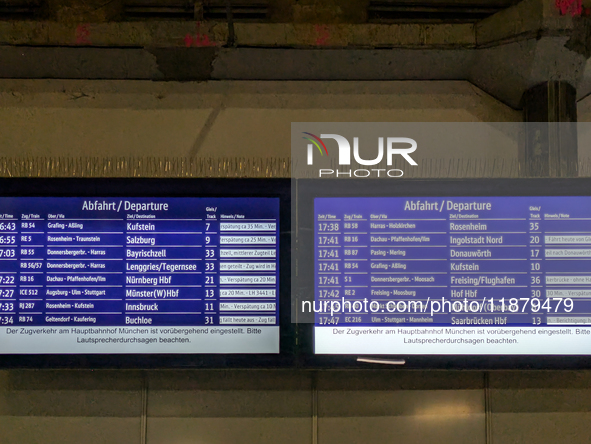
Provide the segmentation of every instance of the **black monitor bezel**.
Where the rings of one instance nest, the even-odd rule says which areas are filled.
[[[430,196],[591,196],[591,178],[564,178],[557,179],[535,178],[521,178],[519,179],[324,179],[301,179],[296,182],[297,189],[294,194],[297,204],[298,243],[314,244],[313,220],[314,214],[314,197],[406,196],[411,197]],[[391,361],[393,365],[381,364],[370,364],[356,361],[362,355],[314,355],[314,335],[313,324],[298,324],[298,339],[299,343],[298,356],[299,365],[305,368],[382,368],[386,367],[398,369],[485,369],[489,370],[502,369],[586,369],[591,368],[591,355],[458,355],[363,355],[364,358],[374,358]],[[314,257],[301,257],[296,251],[299,274],[307,277],[302,281],[294,278],[294,282],[299,288],[291,290],[299,292],[313,292],[314,264]],[[402,360],[404,364],[395,363]]]
[[[291,196],[289,179],[263,179],[173,178],[167,179],[155,178],[1,178],[0,183],[0,197],[192,197],[276,197],[280,199],[280,275],[280,352],[276,354],[53,354],[49,355],[33,354],[0,354],[0,368],[107,368],[154,369],[177,368],[280,368],[293,366],[296,327],[290,322],[291,232]]]

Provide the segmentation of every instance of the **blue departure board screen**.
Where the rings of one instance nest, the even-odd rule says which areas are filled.
[[[194,198],[2,197],[0,201],[0,354],[189,353],[279,353],[279,198],[253,197]]]
[[[315,275],[313,310],[315,314],[315,354],[459,355],[591,355],[591,196],[506,196],[501,197],[320,197],[314,199]]]

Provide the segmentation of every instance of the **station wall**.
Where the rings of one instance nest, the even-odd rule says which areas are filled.
[[[204,444],[253,443],[352,444],[382,442],[394,443],[513,444],[588,443],[591,439],[591,372],[536,372],[410,371],[386,369],[378,371],[212,370],[157,371],[93,370],[0,370],[0,444],[67,443],[108,444]],[[468,82],[237,82],[181,83],[5,80],[0,81],[0,157],[13,157],[136,157],[147,156],[284,158],[290,155],[290,122],[297,121],[520,122],[522,113],[503,105]],[[517,146],[479,148],[460,147],[452,152],[423,152],[418,158],[517,158]],[[580,121],[591,121],[591,100],[585,99],[579,105]]]

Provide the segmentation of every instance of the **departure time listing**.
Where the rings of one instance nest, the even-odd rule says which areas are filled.
[[[330,339],[346,333],[337,331],[340,327],[359,328],[396,326],[403,330],[412,327],[427,329],[426,336],[453,335],[455,331],[477,335],[497,329],[533,327],[532,334],[563,329],[574,335],[591,334],[591,307],[591,197],[585,197],[391,197],[315,198],[315,299],[302,309],[315,312],[317,337],[334,346],[332,352],[339,347]],[[465,345],[455,343],[446,350],[464,350]],[[435,345],[431,352],[443,350]],[[398,334],[407,339],[405,331]]]
[[[279,243],[279,201],[274,198],[24,198],[0,198],[0,331],[6,334],[0,341],[0,352],[37,353],[40,347],[23,343],[22,336],[45,338],[48,352],[62,353],[81,352],[84,344],[95,344],[87,352],[143,352],[128,347],[146,346],[149,351],[210,352],[278,352]],[[61,333],[75,343],[56,340]],[[257,337],[262,346],[253,345]],[[228,337],[239,338],[230,344]]]

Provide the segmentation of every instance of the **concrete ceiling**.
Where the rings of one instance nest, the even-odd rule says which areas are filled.
[[[0,21],[0,78],[125,79],[198,81],[215,80],[467,80],[515,109],[519,108],[523,92],[534,85],[550,80],[562,80],[576,86],[579,99],[591,93],[591,65],[586,61],[591,52],[589,19],[561,15],[552,2],[541,0],[525,0],[476,23],[446,24],[297,23],[238,23],[178,21],[139,21],[91,23],[60,21]]]

